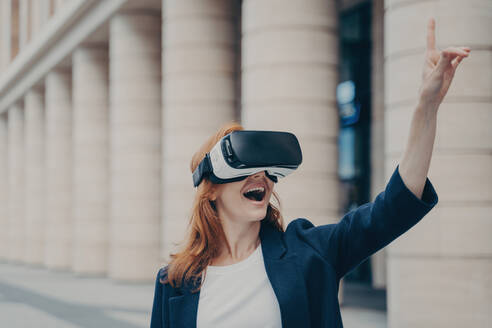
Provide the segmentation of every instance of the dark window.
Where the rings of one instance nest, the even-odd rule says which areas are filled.
[[[337,90],[337,97],[340,121],[339,142],[339,176],[342,193],[340,208],[343,215],[350,210],[370,201],[370,152],[371,74],[371,1],[360,2],[353,7],[341,9],[339,13],[339,56],[340,60],[339,83]],[[371,269],[369,258],[345,276],[345,281],[355,281],[371,285]]]

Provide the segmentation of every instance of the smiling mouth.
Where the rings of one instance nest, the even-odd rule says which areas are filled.
[[[261,201],[264,199],[265,195],[265,190],[262,188],[255,188],[243,194],[245,197],[251,200],[256,201]]]

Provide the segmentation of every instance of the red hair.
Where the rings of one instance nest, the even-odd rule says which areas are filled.
[[[181,250],[174,254],[170,254],[171,260],[168,266],[167,275],[165,279],[162,283],[169,283],[174,288],[180,287],[183,282],[190,283],[199,279],[206,268],[218,254],[220,247],[223,243],[228,246],[214,203],[211,199],[215,186],[206,176],[197,187],[193,203],[192,212],[188,226],[188,231]],[[222,137],[234,131],[243,130],[243,127],[239,123],[232,122],[224,125],[202,145],[198,151],[192,157],[190,168],[192,173],[197,168],[199,164],[205,156]],[[280,212],[280,201],[278,195],[273,191],[273,195],[279,205],[279,209],[269,202],[265,218],[280,231],[284,231],[284,227],[283,218]],[[203,279],[201,283],[194,292],[199,290],[203,283]]]

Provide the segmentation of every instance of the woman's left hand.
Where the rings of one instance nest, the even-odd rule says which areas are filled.
[[[419,91],[420,95],[420,102],[437,110],[448,90],[454,76],[456,70],[459,64],[464,57],[468,57],[471,50],[469,47],[449,47],[441,51],[436,48],[435,43],[435,20],[430,17],[427,27],[427,47],[426,51],[422,77],[422,84]]]

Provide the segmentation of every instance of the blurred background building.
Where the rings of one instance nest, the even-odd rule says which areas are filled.
[[[249,129],[290,130],[299,137],[305,158],[300,170],[277,185],[286,222],[304,216],[317,225],[338,222],[344,213],[373,199],[382,191],[404,150],[413,111],[417,103],[425,48],[427,18],[436,17],[438,47],[471,46],[471,56],[463,61],[439,113],[438,129],[429,176],[439,195],[439,203],[418,225],[344,277],[344,288],[382,296],[390,327],[486,327],[492,319],[492,32],[492,0],[479,0],[137,0],[0,0],[0,258],[9,262],[110,277],[126,281],[151,281],[185,235],[194,191],[189,166],[192,154],[222,124],[235,119]]]

